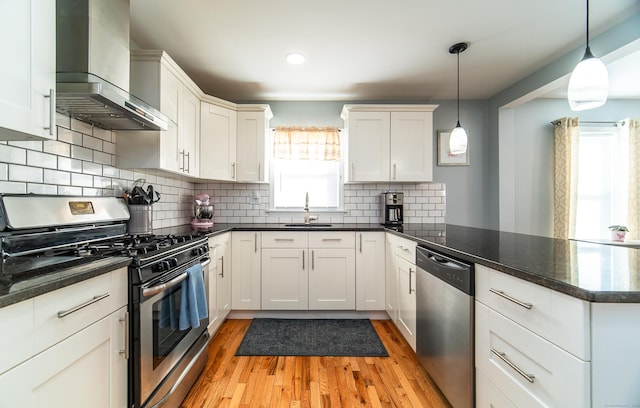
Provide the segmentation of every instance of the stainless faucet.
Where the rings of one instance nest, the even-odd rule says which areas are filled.
[[[310,215],[309,212],[309,198],[308,191],[306,194],[304,210],[305,212],[304,224],[310,224],[312,220],[313,221],[317,221],[318,219],[318,215]]]

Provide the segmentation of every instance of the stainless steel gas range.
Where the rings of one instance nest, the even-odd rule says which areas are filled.
[[[78,197],[31,195],[0,195],[0,276],[3,285],[20,285],[21,281],[56,271],[73,271],[99,266],[104,269],[110,259],[130,258],[129,275],[129,376],[128,407],[135,408],[178,406],[206,364],[206,350],[209,340],[207,311],[194,314],[184,312],[191,311],[187,293],[192,293],[194,287],[204,290],[204,298],[206,303],[209,256],[207,237],[196,233],[133,235],[126,234],[126,223],[129,218],[127,206],[122,199],[110,197]]]

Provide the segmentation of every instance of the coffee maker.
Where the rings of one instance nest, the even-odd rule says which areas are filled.
[[[380,210],[381,220],[381,224],[387,226],[402,226],[403,222],[403,192],[385,192],[381,194],[381,205]]]

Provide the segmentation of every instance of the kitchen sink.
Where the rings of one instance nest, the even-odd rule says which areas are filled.
[[[300,223],[295,223],[293,224],[284,224],[285,227],[330,227],[333,225],[331,224],[311,223],[310,224]]]

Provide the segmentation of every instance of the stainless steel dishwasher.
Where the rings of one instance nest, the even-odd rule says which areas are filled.
[[[416,251],[417,276],[416,291],[417,320],[416,333],[416,350],[420,361],[444,395],[454,408],[467,408],[475,406],[474,345],[474,275],[473,266],[423,247],[418,247]]]

